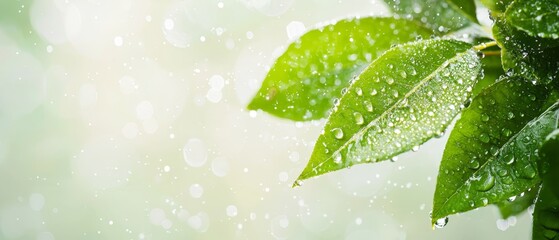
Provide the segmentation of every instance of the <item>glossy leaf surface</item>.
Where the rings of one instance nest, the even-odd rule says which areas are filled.
[[[559,2],[552,0],[516,0],[508,7],[505,14],[509,22],[515,27],[524,31],[530,35],[545,38],[551,38],[555,39],[559,38]]]
[[[477,24],[476,9],[475,0],[446,0],[448,4],[452,6],[456,10],[461,13],[465,16],[469,18],[472,22],[476,22]]]
[[[534,204],[540,187],[538,183],[537,185],[522,193],[517,196],[513,196],[508,199],[497,204],[500,213],[502,218],[506,219],[512,216],[516,216],[526,211],[530,206]]]
[[[309,31],[298,40],[290,45],[286,51],[278,58],[268,73],[260,89],[247,108],[255,110],[260,109],[279,117],[300,121],[325,118],[333,105],[333,101],[341,96],[341,89],[349,85],[349,81],[357,75],[369,64],[393,45],[413,41],[420,37],[429,37],[432,31],[410,20],[386,18],[369,18],[343,20],[335,24]]]
[[[472,87],[476,82],[481,69],[479,58],[468,43],[452,40],[427,40],[398,46],[391,49],[365,69],[347,90],[326,123],[323,134],[318,138],[309,163],[297,180],[301,180],[361,163],[376,162],[389,159],[403,152],[411,150],[431,138],[441,134],[452,120],[461,111],[461,106],[470,96]]]
[[[447,142],[440,167],[434,199],[433,222],[440,218],[456,213],[463,212],[488,205],[501,202],[512,196],[517,195],[536,185],[539,181],[538,174],[535,168],[536,151],[544,137],[556,127],[556,112],[552,109],[539,116],[549,92],[546,88],[534,85],[528,81],[518,77],[504,79],[483,91],[462,114],[461,118],[457,122]]]

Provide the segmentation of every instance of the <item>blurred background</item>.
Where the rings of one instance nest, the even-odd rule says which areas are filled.
[[[125,0],[0,0],[0,239],[363,239],[529,239],[531,226],[530,213],[503,221],[494,206],[451,217],[445,228],[432,231],[429,218],[439,162],[447,136],[431,141],[416,152],[403,155],[395,162],[358,166],[306,181],[302,187],[292,189],[291,184],[304,167],[324,121],[296,123],[276,118],[262,112],[249,112],[244,108],[258,88],[268,68],[288,44],[304,32],[326,22],[345,17],[389,14],[384,4],[375,0],[305,0],[185,0],[181,1]]]

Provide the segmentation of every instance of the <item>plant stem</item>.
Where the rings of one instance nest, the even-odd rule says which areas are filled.
[[[495,51],[482,51],[482,53],[486,56],[497,56],[501,55],[501,51],[497,51],[499,50]]]
[[[495,41],[490,41],[492,42],[483,43],[479,45],[477,45],[473,47],[476,51],[480,51],[485,49],[489,47],[496,46],[497,44],[497,42]]]

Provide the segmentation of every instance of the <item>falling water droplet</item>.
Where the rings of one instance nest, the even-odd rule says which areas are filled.
[[[441,228],[445,227],[448,223],[449,219],[448,217],[444,217],[444,218],[437,219],[435,223],[435,227],[437,228]]]

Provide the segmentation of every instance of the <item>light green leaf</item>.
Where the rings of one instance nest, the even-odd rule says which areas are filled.
[[[456,10],[445,0],[384,0],[384,1],[394,13],[399,15],[403,18],[410,18],[418,20],[435,31],[441,32],[443,33],[460,29],[472,23],[466,16]]]
[[[495,203],[501,202],[512,196],[518,195],[540,182],[538,172],[535,167],[537,156],[536,152],[544,138],[557,126],[558,106],[554,105],[540,115],[543,106],[550,91],[544,87],[535,85],[519,77],[511,77],[500,81],[489,88],[473,100],[469,108],[464,111],[461,118],[457,122],[446,145],[438,176],[434,200],[433,223],[439,219],[455,213],[463,212]]]
[[[446,0],[449,5],[450,5],[456,10],[460,12],[465,16],[469,18],[472,22],[478,23],[478,21],[476,15],[476,8],[475,1],[473,0]]]
[[[501,16],[494,16],[495,22],[493,29],[493,33],[496,40],[502,50],[501,52],[503,68],[507,71],[511,71],[526,78],[544,83],[548,83],[557,79],[559,75],[559,41],[546,38],[533,37],[522,31],[515,28],[508,23],[506,19]]]
[[[501,12],[505,12],[505,11],[507,7],[513,0],[480,0],[482,4],[486,6],[489,9],[493,11]]]
[[[351,79],[358,74],[371,62],[392,46],[398,44],[416,40],[422,37],[429,37],[432,31],[419,25],[411,20],[369,17],[358,19],[343,20],[319,29],[311,30],[290,46],[276,61],[263,82],[261,88],[247,108],[254,110],[261,109],[279,117],[300,121],[326,118],[335,100],[341,96],[341,89],[348,86]]]
[[[524,192],[517,196],[510,197],[510,198],[497,204],[502,218],[506,219],[512,216],[516,216],[524,212],[529,207],[534,204],[539,190],[540,188],[540,184],[537,185]]]
[[[551,38],[555,39],[559,38],[559,2],[554,0],[516,0],[508,7],[505,13],[508,21],[515,27],[524,31],[530,35],[545,38]]]
[[[365,69],[347,90],[326,123],[323,134],[317,140],[310,161],[297,180],[301,180],[362,163],[376,162],[389,159],[403,152],[411,150],[433,137],[441,134],[456,115],[460,112],[462,104],[469,98],[472,87],[476,82],[481,69],[479,58],[470,44],[453,40],[426,40],[398,46],[391,49]]]

